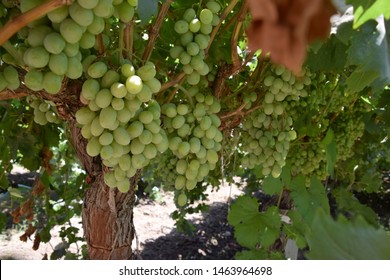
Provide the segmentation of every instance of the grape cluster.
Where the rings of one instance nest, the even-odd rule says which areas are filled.
[[[28,96],[26,100],[29,105],[34,109],[34,121],[39,124],[41,125],[45,125],[48,123],[59,123],[60,121],[57,115],[57,112],[56,107],[54,103],[50,101],[39,99],[38,97],[32,96]]]
[[[281,66],[271,66],[265,75],[263,82],[264,93],[261,103],[261,110],[254,111],[248,115],[244,121],[242,136],[243,142],[240,148],[244,153],[242,160],[242,166],[252,169],[256,166],[261,166],[263,175],[266,176],[271,175],[276,178],[280,176],[282,169],[286,162],[286,158],[290,147],[290,142],[297,137],[297,133],[293,129],[293,120],[290,114],[290,103],[308,95],[304,85],[310,85],[310,79],[306,74],[300,81],[288,70]],[[258,98],[257,92],[249,92],[242,96],[248,110]]]
[[[179,42],[175,46],[170,49],[170,56],[179,62],[183,65],[183,70],[186,75],[186,81],[191,85],[198,85],[201,81],[201,77],[207,76],[211,70],[210,66],[205,61],[205,49],[207,48],[210,41],[210,34],[215,26],[219,23],[219,18],[217,14],[221,8],[217,2],[213,1],[206,2],[206,8],[200,10],[199,15],[197,15],[195,10],[192,8],[187,9],[184,13],[182,19],[175,22],[174,29],[180,36]]]
[[[83,85],[80,98],[87,105],[76,112],[76,120],[81,126],[81,132],[84,138],[88,139],[87,152],[91,157],[100,156],[104,165],[111,169],[104,176],[107,186],[116,187],[122,192],[128,192],[130,185],[129,178],[135,175],[137,170],[143,168],[160,153],[164,152],[168,147],[168,139],[165,131],[160,128],[160,106],[151,96],[160,90],[161,84],[155,77],[156,71],[153,63],[148,62],[137,70],[129,63],[124,63],[121,67],[120,74],[113,70],[109,69],[106,63],[102,61],[93,62],[86,71],[91,78],[86,80]]]
[[[164,126],[168,134],[169,142],[169,148],[172,153],[167,166],[169,172],[173,172],[174,176],[167,176],[167,178],[175,179],[170,182],[166,180],[167,184],[174,185],[176,189],[182,191],[178,199],[178,203],[181,207],[185,204],[186,198],[184,200],[185,190],[190,191],[196,187],[197,182],[200,182],[208,175],[209,171],[214,169],[218,161],[218,153],[221,149],[221,143],[223,136],[221,132],[218,128],[221,123],[219,117],[215,114],[220,111],[220,103],[211,95],[198,92],[193,97],[193,104],[182,101],[178,104],[172,103],[167,103],[162,106],[162,113],[164,116]],[[174,169],[169,166],[174,164]]]

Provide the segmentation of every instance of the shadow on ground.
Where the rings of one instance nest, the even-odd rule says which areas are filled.
[[[227,222],[227,216],[228,206],[226,203],[216,202],[211,204],[208,211],[204,213],[202,218],[189,221],[193,223],[196,229],[192,235],[183,234],[173,230],[169,233],[156,239],[144,242],[142,251],[138,255],[140,259],[149,260],[170,260],[181,259],[212,260],[226,260],[233,259],[236,252],[242,249],[235,240],[232,227]]]

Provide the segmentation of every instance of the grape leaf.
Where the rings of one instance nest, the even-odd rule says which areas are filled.
[[[341,71],[344,69],[347,59],[346,53],[348,48],[348,46],[340,41],[335,35],[331,35],[331,37],[320,47],[318,51],[311,50],[308,54],[306,62],[309,67],[314,71]]]
[[[332,260],[336,259],[341,260],[361,259],[362,260],[386,260],[390,259],[390,236],[383,230],[378,230],[370,226],[363,218],[359,217],[352,222],[341,216],[336,222],[329,215],[325,214],[323,210],[317,210],[311,227],[312,231],[308,238],[308,243],[311,251],[305,256],[311,259]]]
[[[236,239],[240,245],[249,248],[255,248],[260,245],[263,247],[267,247],[273,244],[275,240],[279,237],[281,222],[279,215],[278,208],[273,206],[269,208],[264,212],[259,212],[259,205],[257,199],[247,196],[240,196],[237,200],[231,207],[231,209],[228,215],[228,223],[234,226]]]
[[[357,199],[351,192],[344,188],[337,188],[332,193],[337,201],[338,208],[347,213],[348,217],[353,217],[359,215],[365,218],[365,220],[373,226],[378,226],[378,218],[376,213],[369,207],[360,203]]]
[[[363,90],[366,87],[371,85],[373,81],[374,81],[379,77],[379,73],[376,71],[361,71],[360,67],[359,66],[346,80],[347,87],[350,92],[359,92]]]
[[[327,197],[325,191],[325,189],[321,183],[316,177],[312,177],[310,181],[310,187],[306,188],[305,177],[301,175],[295,178],[291,183],[291,190],[292,188],[291,196],[293,200],[297,210],[302,216],[304,220],[309,224],[313,219],[317,208],[322,208],[326,213],[330,213],[330,209]]]
[[[372,77],[366,80],[372,79],[373,72],[380,74],[375,81],[374,88],[383,90],[383,87],[390,82],[390,58],[389,39],[386,33],[386,29],[389,29],[390,24],[385,24],[382,18],[382,21],[376,22],[368,22],[352,34],[351,45],[348,51],[348,62],[352,65],[357,65],[360,72],[367,73]]]
[[[157,15],[158,8],[158,4],[159,0],[145,0],[141,1],[138,1],[138,5],[137,10],[142,24],[146,24],[150,19],[152,16]]]
[[[265,194],[273,195],[281,192],[283,187],[282,180],[281,182],[280,178],[275,178],[271,176],[269,176],[263,180],[262,188]]]
[[[283,260],[285,259],[282,253],[280,252],[270,252],[270,253],[263,249],[255,249],[251,250],[246,250],[239,252],[235,255],[235,259],[240,260],[270,260],[268,259],[275,260]]]
[[[355,10],[354,15],[354,22],[353,27],[356,29],[362,25],[367,21],[375,19],[381,15],[383,15],[386,19],[390,19],[390,6],[388,0],[348,0],[347,3],[353,5]]]

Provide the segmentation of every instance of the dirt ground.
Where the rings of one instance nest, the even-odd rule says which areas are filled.
[[[232,229],[227,223],[228,200],[238,196],[243,192],[235,185],[223,185],[218,192],[210,192],[206,203],[209,207],[209,211],[202,214],[193,214],[187,217],[197,228],[192,235],[180,233],[175,229],[174,221],[170,216],[175,209],[172,193],[162,193],[161,201],[152,201],[148,198],[140,199],[134,210],[134,222],[136,230],[136,237],[133,242],[133,248],[137,259],[151,260],[162,259],[232,259],[235,253],[241,249],[234,239],[234,234]],[[58,233],[58,229],[53,229],[51,241],[46,244],[42,243],[37,251],[32,250],[33,241],[29,240],[25,242],[19,241],[19,237],[24,232],[19,228],[13,228],[0,235],[0,259],[39,260],[46,254],[50,255],[56,247],[61,246],[61,239]],[[71,221],[74,226],[82,227],[80,218],[75,218]],[[74,252],[81,247],[82,243],[78,243],[69,249]],[[79,234],[82,235],[82,229]]]

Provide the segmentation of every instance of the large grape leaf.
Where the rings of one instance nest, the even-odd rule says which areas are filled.
[[[308,189],[306,186],[306,181],[304,176],[300,175],[295,178],[291,183],[291,196],[294,202],[297,211],[301,214],[303,219],[310,224],[314,217],[315,213],[318,208],[322,208],[328,214],[330,211],[329,203],[326,195],[324,186],[321,183],[316,177],[312,177],[310,181],[310,186]]]
[[[390,19],[390,6],[388,0],[348,0],[347,3],[354,5],[354,22],[353,26],[355,29],[359,27],[369,20],[373,20],[382,15],[387,19]]]
[[[385,30],[390,28],[390,24],[385,23],[383,19],[376,22],[368,22],[358,30],[352,33],[351,45],[348,51],[348,62],[352,65],[356,65],[359,72],[362,73],[361,78],[363,78],[359,83],[358,88],[363,88],[372,84],[376,72],[378,75],[373,86],[374,88],[383,90],[383,87],[390,82],[390,59],[389,36]],[[356,81],[356,77],[352,77],[352,81]],[[353,84],[350,80],[349,85]]]
[[[326,214],[321,209],[315,214],[311,228],[311,233],[308,237],[308,243],[311,251],[305,256],[310,259],[341,260],[361,259],[362,260],[386,260],[390,259],[390,234],[382,230],[378,230],[369,225],[363,218],[359,217],[353,222],[349,221],[345,218],[341,217],[336,221]]]
[[[257,199],[247,196],[240,196],[237,200],[231,207],[228,217],[228,222],[234,227],[236,239],[240,245],[249,248],[255,248],[260,245],[263,247],[267,247],[273,244],[275,240],[279,237],[280,231],[281,221],[277,207],[270,207],[264,212],[259,212],[259,205]]]
[[[280,178],[275,178],[271,176],[269,176],[265,178],[262,185],[263,192],[270,195],[276,194],[281,192],[283,187],[283,184]]]

